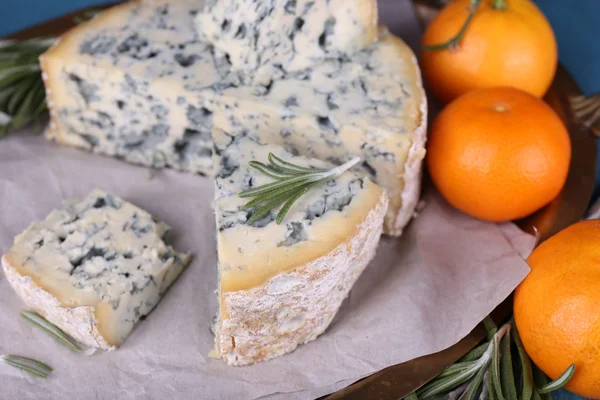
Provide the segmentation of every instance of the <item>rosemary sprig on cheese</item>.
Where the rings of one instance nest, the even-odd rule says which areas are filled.
[[[76,341],[65,333],[58,327],[36,313],[28,311],[21,311],[21,316],[26,320],[41,329],[67,347],[74,351],[89,355],[93,353],[93,349],[87,350],[82,349]]]
[[[40,361],[31,358],[15,355],[1,355],[0,360],[1,360],[8,365],[20,369],[29,373],[32,375],[46,379],[53,370],[50,366]]]
[[[284,161],[270,152],[268,157],[269,165],[258,161],[250,161],[250,166],[276,180],[274,182],[243,191],[238,195],[243,198],[255,197],[244,206],[248,209],[255,209],[249,220],[250,223],[257,221],[279,206],[283,205],[277,215],[276,222],[280,224],[294,203],[303,195],[312,189],[326,182],[339,176],[359,162],[360,158],[356,157],[344,164],[328,170],[320,168],[305,167]]]

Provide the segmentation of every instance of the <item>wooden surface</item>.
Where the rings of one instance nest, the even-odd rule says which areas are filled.
[[[566,70],[560,66],[556,77],[545,99],[561,117],[568,128],[572,139],[573,155],[569,175],[564,189],[555,201],[532,216],[517,222],[522,228],[532,232],[534,225],[544,239],[580,219],[584,214],[592,194],[596,164],[596,150],[594,137],[589,131],[580,127],[574,122],[572,114],[568,107],[568,97],[581,92]],[[455,345],[441,352],[419,358],[400,364],[389,367],[357,382],[352,385],[333,394],[320,398],[324,400],[397,400],[409,394],[424,384],[471,349],[485,337],[485,331],[482,326],[478,326],[466,337]],[[13,40],[44,36],[57,36],[74,25],[73,17],[81,14],[84,10],[29,28],[10,36]],[[497,322],[505,320],[511,315],[512,299],[508,299],[497,308],[492,315]]]

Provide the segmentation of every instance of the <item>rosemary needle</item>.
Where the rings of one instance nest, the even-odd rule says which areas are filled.
[[[77,343],[77,342],[65,333],[59,328],[55,325],[51,323],[36,313],[28,311],[21,311],[21,316],[25,319],[41,329],[64,345],[68,347],[72,350],[81,353],[87,353]]]
[[[40,377],[46,379],[49,373],[53,371],[51,367],[44,363],[40,361],[31,358],[15,355],[2,355],[0,358],[6,364],[16,368],[20,369],[29,373],[35,376]]]
[[[285,161],[270,152],[268,157],[269,165],[258,161],[250,161],[249,166],[276,180],[274,182],[240,192],[238,196],[244,198],[254,197],[254,199],[245,204],[245,208],[255,210],[249,220],[250,223],[257,221],[278,207],[282,206],[276,217],[277,224],[281,223],[295,202],[307,192],[329,180],[339,176],[359,162],[360,158],[356,157],[344,164],[328,170],[321,168],[304,167]]]

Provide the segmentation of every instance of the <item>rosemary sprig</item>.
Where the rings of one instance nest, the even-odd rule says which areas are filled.
[[[37,122],[39,118],[47,109],[45,90],[41,74],[38,58],[55,43],[56,38],[35,38],[23,40],[10,40],[0,41],[0,137],[4,136],[10,129],[18,129],[32,122]],[[77,24],[87,21],[97,14],[99,10],[88,10],[73,20]]]
[[[47,39],[38,38],[20,41],[6,41],[0,42],[0,136],[4,135],[10,128],[18,129],[30,122],[37,121],[39,117],[46,109],[46,103],[44,85],[42,80],[38,57],[54,43],[55,39]]]
[[[80,353],[89,354],[93,353],[93,349],[87,350],[82,349],[77,342],[58,327],[36,313],[28,311],[21,311],[21,316],[29,322],[38,327],[64,345],[72,350]]]
[[[484,397],[491,400],[538,400],[549,399],[549,393],[563,387],[571,378],[575,371],[574,363],[558,378],[552,382],[537,368],[532,369],[531,361],[525,351],[513,320],[510,321],[498,329],[488,316],[484,324],[488,332],[488,338],[483,343],[472,350],[454,364],[450,366],[421,388],[407,396],[403,400],[423,400],[443,398],[456,398],[462,400],[469,400]],[[518,357],[512,357],[511,353],[513,341],[518,353]],[[515,379],[515,371],[520,371],[519,379]],[[513,369],[513,362],[521,364]]]
[[[264,174],[274,179],[274,182],[240,192],[238,196],[244,198],[255,197],[244,206],[248,209],[255,209],[249,220],[250,224],[260,219],[276,208],[282,206],[276,217],[276,222],[280,224],[294,203],[303,195],[312,189],[326,182],[339,176],[359,162],[360,158],[356,157],[342,165],[329,170],[320,168],[308,168],[284,161],[270,152],[268,157],[269,165],[258,161],[251,161],[249,165]]]
[[[40,361],[31,358],[15,355],[1,355],[0,360],[9,365],[27,372],[35,376],[40,377],[46,379],[53,370],[50,366]]]
[[[558,378],[554,381],[547,384],[539,389],[537,393],[543,394],[547,394],[562,387],[571,379],[574,374],[576,368],[574,364],[571,364],[563,374]]]

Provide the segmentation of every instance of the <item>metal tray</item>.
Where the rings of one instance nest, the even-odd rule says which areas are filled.
[[[575,121],[568,102],[570,96],[582,94],[580,89],[566,70],[559,66],[555,79],[545,99],[559,115],[567,127],[571,137],[573,154],[566,184],[559,196],[547,206],[533,215],[517,222],[524,230],[532,232],[535,226],[543,240],[582,218],[589,203],[593,191],[596,165],[596,149],[595,138],[589,130],[578,125]],[[398,400],[420,387],[479,343],[485,336],[485,329],[480,325],[458,343],[443,351],[389,367],[380,371],[320,400]],[[81,10],[40,24],[13,34],[8,38],[21,39],[44,36],[57,36],[74,26],[73,19],[88,10],[106,8],[110,3],[85,10]],[[510,297],[491,314],[496,321],[506,320],[512,312],[512,300]]]

